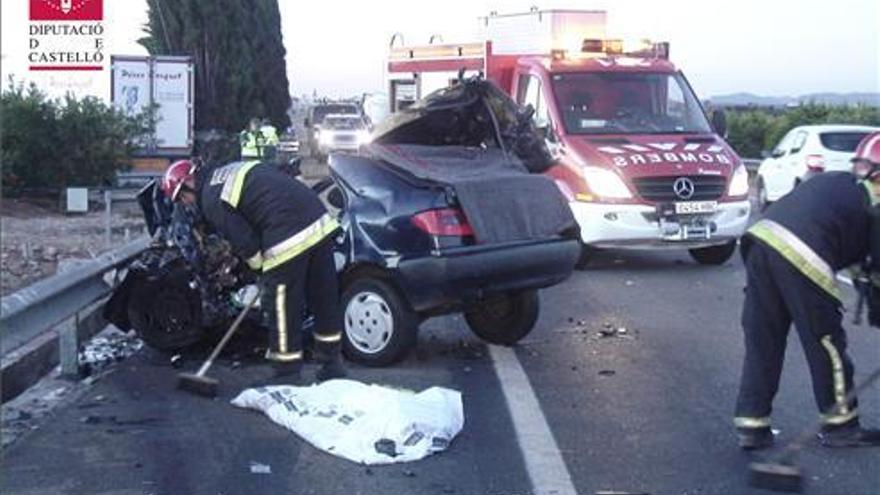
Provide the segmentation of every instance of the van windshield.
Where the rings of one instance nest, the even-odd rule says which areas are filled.
[[[695,96],[680,74],[660,73],[610,73],[558,73],[553,75],[552,82],[558,108],[562,117],[564,126],[568,134],[638,134],[711,133],[711,128]]]

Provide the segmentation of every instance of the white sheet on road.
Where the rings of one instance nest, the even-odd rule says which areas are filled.
[[[418,393],[374,385],[368,385],[352,380],[331,380],[320,384],[307,387],[273,386],[244,390],[232,402],[234,406],[262,411],[274,422],[294,432],[319,449],[360,464],[383,464],[413,461],[446,449],[465,424],[460,392],[435,386]]]

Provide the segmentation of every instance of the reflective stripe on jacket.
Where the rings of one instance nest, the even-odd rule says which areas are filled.
[[[841,292],[836,282],[835,274],[830,265],[817,254],[806,244],[794,234],[783,226],[771,220],[765,219],[756,223],[748,230],[748,234],[762,241],[778,252],[803,274],[836,299],[842,300]]]
[[[317,195],[306,185],[282,172],[276,167],[255,161],[232,163],[214,170],[197,180],[201,208],[207,221],[236,248],[236,252],[255,270],[268,271],[294,258],[318,244],[340,227],[335,219],[329,214]]]

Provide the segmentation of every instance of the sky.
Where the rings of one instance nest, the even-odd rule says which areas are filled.
[[[392,34],[400,32],[407,44],[426,44],[431,34],[440,34],[445,42],[478,41],[478,17],[493,11],[500,13],[524,12],[534,5],[544,9],[556,8],[607,9],[609,36],[647,38],[671,42],[671,60],[685,72],[699,97],[745,92],[769,96],[796,95],[819,92],[880,92],[880,0],[625,0],[557,1],[445,0],[434,2],[406,0],[279,0],[291,93],[297,95],[316,93],[334,98],[384,90],[384,61]],[[27,0],[2,0],[2,63],[3,85],[9,74],[35,81],[54,95],[69,91],[109,98],[109,71],[86,74],[39,74],[27,72]],[[136,41],[146,20],[146,0],[104,0],[106,39],[105,54],[146,54]]]

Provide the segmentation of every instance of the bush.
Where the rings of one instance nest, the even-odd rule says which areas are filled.
[[[784,110],[766,109],[733,110],[728,113],[729,132],[728,141],[741,157],[759,158],[762,151],[772,149],[792,128],[803,125],[820,124],[843,124],[880,126],[880,108],[868,106],[836,106],[812,103],[806,104]]]
[[[146,144],[154,125],[153,111],[132,118],[92,96],[78,99],[69,94],[63,99],[50,99],[34,85],[16,84],[11,81],[0,97],[0,113],[3,125],[0,143],[0,160],[3,164],[2,177],[4,190],[14,193],[26,189],[58,189],[73,185],[96,185],[110,183],[117,171],[129,168],[131,152]]]

